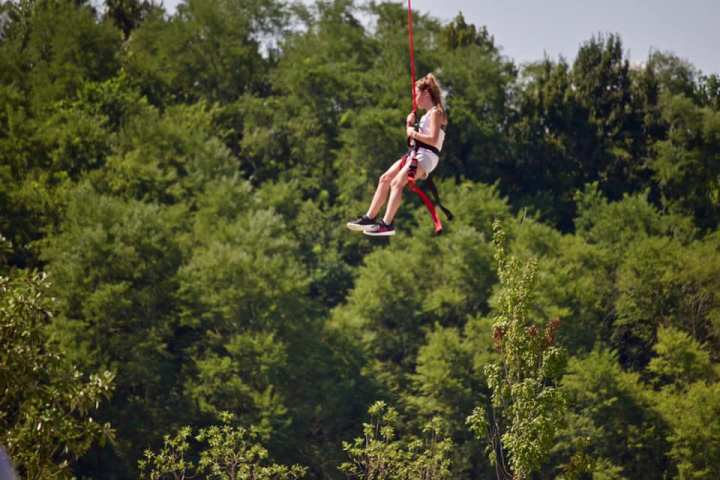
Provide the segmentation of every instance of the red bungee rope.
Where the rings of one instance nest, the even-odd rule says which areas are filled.
[[[408,0],[408,27],[409,41],[410,63],[411,85],[411,92],[413,112],[417,112],[416,93],[416,79],[414,55],[414,40],[413,29],[412,6],[412,0]]]
[[[421,199],[431,215],[434,225],[435,233],[440,235],[443,227],[436,210],[435,206],[424,191],[416,184],[414,176],[415,169],[411,167],[408,177],[408,188],[415,192]],[[408,0],[408,28],[409,42],[410,62],[411,90],[413,113],[417,112],[414,50],[413,20],[412,17],[412,0]],[[414,150],[411,154],[413,163],[416,162],[415,158],[416,151],[414,141],[411,141]],[[402,164],[406,163],[403,160]]]

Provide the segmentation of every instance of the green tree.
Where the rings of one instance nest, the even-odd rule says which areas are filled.
[[[698,101],[700,92],[699,89],[700,72],[691,64],[671,52],[666,52],[654,50],[649,53],[647,68],[653,72],[661,91],[673,96],[678,95],[686,97]]]
[[[572,192],[576,187],[579,172],[571,143],[574,135],[580,136],[577,129],[586,123],[580,116],[570,91],[572,80],[570,67],[564,59],[554,62],[547,58],[540,62],[527,66],[520,73],[512,105],[515,114],[509,117],[512,121],[508,130],[511,152],[511,157],[502,171],[503,187],[517,205],[530,206],[545,218],[563,227],[573,215]]]
[[[450,49],[454,49],[474,44],[492,50],[496,50],[494,39],[488,32],[487,27],[483,26],[479,28],[472,24],[467,24],[461,11],[457,16],[443,28],[443,36],[446,48]]]
[[[262,89],[266,83],[267,62],[261,55],[259,37],[273,33],[282,26],[284,13],[275,0],[260,0],[245,2],[230,2],[215,0],[191,0],[178,6],[177,12],[171,18],[166,18],[163,11],[156,9],[134,30],[127,43],[127,50],[122,59],[123,66],[141,90],[155,105],[174,104],[177,100],[191,102],[203,99],[222,102],[237,100],[245,93]]]
[[[109,78],[115,74],[120,66],[118,56],[122,34],[109,23],[100,21],[92,7],[86,3],[67,0],[19,2],[10,12],[10,22],[4,29],[5,37],[0,44],[1,62],[10,68],[3,70],[3,84],[14,84],[28,95],[29,105],[34,113],[41,114],[56,101],[73,97],[85,80],[97,81]]]
[[[234,177],[216,180],[196,201],[197,208],[186,244],[188,258],[179,272],[180,321],[187,338],[184,392],[195,401],[199,417],[213,419],[223,410],[234,411],[245,424],[254,424],[266,434],[273,433],[273,439],[267,446],[276,454],[295,461],[300,457],[316,471],[331,472],[336,468],[333,462],[340,454],[338,443],[352,427],[351,420],[372,390],[359,373],[362,359],[344,339],[333,338],[324,328],[321,306],[311,298],[312,276],[301,260],[311,255],[295,238],[296,234],[314,246],[304,235],[317,236],[311,225],[300,225],[292,219],[305,217],[307,205],[296,198],[296,191],[284,184],[266,184],[255,190],[248,183]],[[312,435],[316,442],[306,442],[307,435]]]
[[[618,35],[596,36],[581,46],[573,66],[572,73],[575,99],[586,120],[587,131],[580,131],[574,142],[576,158],[580,166],[581,183],[600,180],[604,191],[612,198],[619,198],[622,193],[633,191],[629,180],[637,181],[642,174],[642,165],[636,153],[640,141],[641,123],[632,94],[629,61],[623,58],[622,41]]]
[[[629,246],[626,258],[618,270],[617,279],[618,296],[613,305],[617,316],[614,323],[612,337],[625,365],[635,369],[643,368],[651,358],[652,346],[656,342],[658,328],[662,325],[682,328],[701,342],[707,342],[713,352],[718,350],[718,334],[716,320],[718,316],[717,280],[720,269],[718,262],[718,244],[712,240],[700,241],[687,245],[671,239],[652,237]]]
[[[699,236],[692,218],[663,212],[651,203],[647,194],[627,195],[618,201],[610,201],[601,193],[597,184],[593,183],[585,186],[584,190],[577,192],[575,199],[577,203],[577,215],[574,222],[577,235],[583,238],[587,243],[600,246],[611,254],[613,265],[617,266],[626,254],[625,247],[648,238],[672,238],[686,245]],[[617,245],[622,245],[623,249],[618,249]]]
[[[100,411],[99,418],[106,421],[123,418],[117,425],[117,438],[112,451],[95,449],[87,458],[86,468],[95,468],[108,462],[116,472],[134,464],[141,439],[151,438],[181,412],[190,410],[184,401],[179,380],[181,352],[176,348],[182,342],[177,333],[175,289],[177,281],[175,275],[182,259],[176,236],[181,212],[173,212],[158,206],[132,200],[127,201],[96,193],[88,184],[77,189],[69,203],[58,231],[42,244],[42,256],[53,279],[52,293],[58,300],[58,310],[49,328],[51,336],[59,342],[67,356],[85,369],[108,369],[116,375],[116,396]]]
[[[70,361],[59,346],[48,339],[46,329],[56,307],[49,296],[47,275],[38,272],[16,271],[10,277],[0,276],[0,383],[3,387],[0,393],[0,443],[6,447],[22,478],[32,479],[59,478],[72,478],[71,466],[97,442],[106,442],[114,433],[109,423],[98,421],[97,413],[99,405],[112,395],[114,375],[108,371],[99,371],[88,376]]]
[[[668,456],[674,461],[677,469],[676,479],[709,479],[716,478],[720,473],[720,450],[718,446],[720,439],[720,423],[717,416],[720,411],[720,382],[709,383],[700,381],[688,385],[683,391],[673,395],[665,393],[659,396],[656,407],[670,427],[670,432],[667,439],[671,446]]]
[[[363,424],[363,437],[358,437],[352,442],[344,442],[342,446],[352,460],[342,464],[340,468],[349,478],[357,480],[409,480],[413,479],[430,480],[439,480],[450,479],[450,462],[448,458],[453,443],[443,437],[441,420],[437,417],[423,428],[426,439],[410,439],[398,438],[398,430],[401,424],[397,411],[380,401],[373,404],[368,410],[372,422]]]
[[[661,327],[657,333],[657,341],[653,348],[655,355],[651,360],[647,369],[655,378],[658,386],[690,384],[703,380],[709,381],[716,377],[709,353],[694,338],[685,332],[671,327]]]
[[[650,362],[648,369],[657,390],[649,395],[654,408],[668,425],[666,439],[670,446],[667,456],[674,462],[675,478],[711,479],[719,474],[720,450],[717,446],[720,438],[720,423],[716,417],[720,404],[720,370],[711,363],[709,353],[705,347],[685,332],[672,328],[663,328],[658,331],[658,339],[653,348],[656,355]]]
[[[716,111],[720,111],[720,75],[716,74],[710,74],[701,78],[700,83],[700,87],[702,100],[702,104]]]
[[[532,303],[532,315],[544,324],[559,320],[563,327],[558,332],[557,342],[573,354],[590,351],[596,343],[608,337],[611,331],[608,313],[615,297],[614,272],[617,266],[609,249],[588,242],[580,235],[564,234],[547,225],[526,217],[512,228],[511,251],[524,258],[537,258],[537,280]]]
[[[414,369],[418,350],[423,344],[423,335],[437,323],[443,326],[463,326],[470,315],[487,312],[491,287],[496,278],[492,266],[491,248],[488,243],[490,219],[496,216],[503,218],[509,217],[509,207],[494,187],[469,182],[448,193],[448,202],[458,207],[459,214],[448,234],[432,242],[426,242],[425,231],[413,225],[427,225],[427,213],[422,208],[412,209],[407,205],[402,214],[411,234],[383,249],[378,249],[366,256],[345,302],[334,309],[330,323],[331,327],[351,336],[371,358],[379,380],[392,391],[406,384]]]
[[[695,218],[699,227],[714,229],[720,221],[720,150],[720,111],[696,106],[690,98],[680,95],[668,95],[662,95],[660,103],[662,119],[668,124],[667,138],[654,143],[650,166],[659,188],[663,203],[668,209],[691,215]]]
[[[152,480],[160,480],[164,478],[170,478],[174,480],[183,480],[193,477],[193,471],[196,467],[194,463],[190,458],[185,458],[189,455],[190,445],[189,440],[192,434],[192,427],[182,427],[173,438],[167,434],[163,436],[163,444],[159,451],[145,450],[143,457],[138,463],[141,478],[146,477]]]
[[[372,377],[396,394],[408,386],[409,377],[413,372],[418,352],[423,343],[423,334],[437,322],[446,326],[465,324],[467,313],[485,310],[493,275],[490,266],[490,251],[481,234],[469,227],[464,227],[436,243],[428,243],[416,238],[394,248],[376,251],[368,257],[345,304],[339,306],[333,313],[332,326],[353,337],[370,358]],[[441,257],[445,260],[439,264],[435,259]],[[429,283],[418,279],[433,279]]]
[[[500,179],[504,192],[512,192],[507,169],[509,148],[506,131],[510,112],[510,94],[511,86],[517,75],[515,66],[503,56],[484,27],[477,29],[473,26],[466,26],[461,16],[452,23],[444,27],[440,34],[450,39],[446,47],[438,49],[429,60],[436,63],[428,68],[437,69],[438,77],[447,94],[446,102],[449,119],[446,143],[443,148],[443,164],[436,175],[465,178],[492,184]]]
[[[271,78],[274,95],[270,99],[260,98],[253,102],[245,126],[244,150],[258,168],[257,177],[262,181],[267,175],[294,178],[305,193],[315,196],[320,191],[335,192],[335,176],[347,173],[355,175],[362,171],[366,162],[372,166],[387,159],[388,141],[392,140],[390,119],[402,119],[404,115],[394,110],[397,106],[397,95],[389,95],[396,92],[397,83],[393,81],[387,85],[377,81],[377,71],[389,64],[387,58],[396,55],[396,46],[384,45],[368,35],[360,22],[358,9],[352,1],[340,0],[331,2],[318,2],[306,20],[306,30],[287,36],[282,46],[283,53]],[[381,36],[384,8],[374,12],[371,6],[371,15],[376,13]],[[379,142],[366,142],[364,135],[377,135]],[[400,134],[391,145],[398,149],[402,141]]]
[[[16,251],[12,262],[19,266],[41,267],[31,250],[30,243],[41,238],[50,220],[55,220],[62,205],[62,194],[68,179],[76,179],[81,170],[97,166],[108,148],[108,136],[104,130],[102,117],[86,111],[75,102],[85,83],[103,81],[115,75],[119,66],[117,55],[120,48],[120,34],[108,23],[100,21],[91,7],[83,2],[53,1],[6,2],[8,22],[3,25],[3,37],[0,43],[0,97],[3,107],[0,117],[0,168],[1,228],[12,241]]]
[[[598,35],[581,46],[571,68],[562,57],[557,63],[548,59],[531,65],[522,72],[523,80],[518,86],[514,101],[517,114],[513,115],[510,129],[513,151],[507,184],[520,191],[511,191],[511,196],[538,209],[542,215],[565,230],[571,229],[570,220],[574,215],[573,193],[588,182],[599,182],[600,190],[613,199],[619,199],[622,194],[640,190],[647,185],[648,175],[642,158],[646,150],[644,105],[653,101],[639,94],[627,59],[623,57],[622,41],[618,35]]]
[[[559,434],[552,458],[556,473],[560,471],[564,478],[606,478],[649,479],[663,478],[669,466],[666,457],[668,445],[665,439],[667,428],[664,422],[655,411],[646,386],[641,382],[639,373],[623,371],[616,353],[599,347],[585,356],[570,358],[567,373],[562,380],[562,389],[567,398],[568,414]]]
[[[98,191],[123,198],[193,209],[197,197],[216,180],[225,177],[231,177],[237,174],[237,166],[231,153],[213,131],[213,116],[216,110],[202,102],[188,106],[180,104],[162,112],[140,100],[137,111],[132,114],[117,137],[104,169],[93,173],[90,178]]]
[[[489,393],[483,369],[497,357],[491,339],[487,334],[492,321],[485,317],[471,317],[462,328],[437,326],[426,335],[426,342],[419,350],[415,372],[412,376],[412,389],[402,394],[401,398],[407,412],[408,425],[418,431],[429,421],[436,417],[443,419],[447,436],[454,444],[449,454],[452,478],[483,478],[492,474],[488,460],[476,453],[482,449],[482,444],[466,427],[466,418],[480,398],[488,399]]]
[[[490,405],[477,406],[467,421],[471,429],[480,439],[487,434],[491,461],[495,467],[498,479],[507,478],[527,479],[542,466],[549,453],[564,411],[564,396],[556,385],[564,370],[564,351],[554,345],[557,323],[550,323],[543,329],[532,321],[528,315],[535,278],[536,266],[535,261],[524,265],[515,257],[505,257],[505,233],[496,221],[494,227],[495,256],[497,261],[500,286],[495,298],[496,313],[493,336],[500,355],[499,360],[485,368],[491,394]]]
[[[193,433],[190,427],[181,428],[175,437],[165,436],[163,446],[158,453],[146,449],[143,459],[139,463],[141,472],[151,480],[170,478],[176,480],[194,478],[199,474],[208,479],[229,480],[296,480],[305,476],[307,469],[298,465],[288,467],[277,464],[267,464],[268,452],[259,441],[259,434],[255,429],[234,426],[232,414],[225,412],[220,416],[223,424],[201,429],[194,438],[203,445],[197,465],[191,460],[185,458],[190,449],[189,439]]]
[[[192,374],[184,388],[205,414],[216,415],[221,411],[242,411],[244,421],[272,430],[271,419],[280,419],[287,411],[280,386],[287,373],[287,344],[296,332],[300,332],[307,324],[307,304],[304,299],[308,284],[303,266],[295,259],[297,245],[288,235],[282,219],[272,210],[256,208],[250,199],[248,187],[233,181],[224,185],[233,189],[220,188],[199,199],[199,209],[195,218],[194,236],[189,258],[178,273],[181,324],[190,329],[195,340],[188,348],[191,362],[187,367]]]

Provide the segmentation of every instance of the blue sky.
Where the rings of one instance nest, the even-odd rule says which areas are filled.
[[[720,73],[720,0],[605,0],[599,1],[573,0],[413,0],[413,8],[448,22],[462,10],[467,22],[486,26],[505,55],[520,63],[542,59],[545,54],[554,59],[561,55],[572,61],[580,44],[596,33],[619,33],[631,61],[638,63],[646,61],[650,48],[663,51],[670,51],[687,60],[705,73]],[[163,0],[167,9],[172,12],[180,0]]]

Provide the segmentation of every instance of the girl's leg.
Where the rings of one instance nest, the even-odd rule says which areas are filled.
[[[408,171],[410,166],[410,162],[407,163],[391,182],[390,196],[383,220],[388,225],[392,224],[394,218],[401,203],[403,190],[408,182]],[[418,164],[415,179],[423,179],[427,177],[426,172]]]
[[[367,217],[372,219],[376,217],[387,198],[391,187],[391,183],[401,169],[400,165],[402,161],[402,158],[393,164],[386,172],[382,174],[379,180],[378,185],[366,215]]]

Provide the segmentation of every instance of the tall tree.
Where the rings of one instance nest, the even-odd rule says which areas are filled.
[[[524,265],[515,257],[505,257],[505,235],[499,223],[495,221],[495,249],[500,287],[495,300],[496,312],[493,335],[500,358],[485,368],[491,394],[489,405],[477,406],[467,420],[471,430],[480,438],[487,436],[491,458],[498,479],[527,479],[540,468],[548,456],[564,412],[564,398],[556,383],[563,374],[565,359],[563,349],[555,345],[557,322],[551,322],[543,328],[530,320],[529,311],[536,270],[534,261]]]

